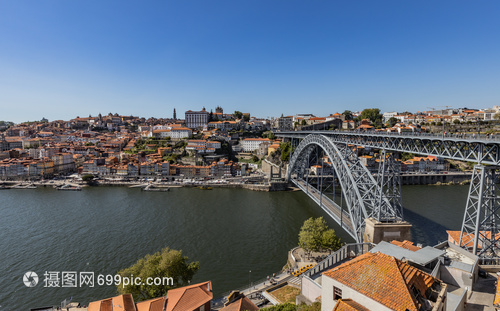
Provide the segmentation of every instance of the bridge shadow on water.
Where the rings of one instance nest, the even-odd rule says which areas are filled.
[[[415,244],[420,243],[426,246],[433,246],[443,241],[447,240],[447,235],[446,231],[448,228],[430,219],[418,214],[411,210],[405,208],[403,214],[404,212],[404,220],[409,222],[412,226],[411,232],[412,236],[412,240]]]

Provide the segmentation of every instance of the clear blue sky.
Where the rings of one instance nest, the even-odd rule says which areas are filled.
[[[343,1],[285,0],[199,0],[155,1],[49,0],[31,1],[0,1],[0,119],[17,122],[45,118],[52,120],[114,112],[144,116],[172,117],[173,107],[182,118],[185,110],[213,109],[220,104],[228,113],[238,109],[260,117],[307,113],[323,116],[331,113],[375,107],[385,111],[419,111],[444,106],[482,108],[500,104],[500,0],[460,1],[347,0]]]

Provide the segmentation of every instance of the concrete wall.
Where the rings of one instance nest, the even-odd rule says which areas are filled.
[[[470,181],[471,177],[471,174],[401,174],[401,183],[404,185],[421,185],[441,183],[460,183],[466,181]]]
[[[366,225],[363,240],[365,242],[374,243],[376,244],[382,241],[386,241],[389,242],[393,240],[402,241],[406,240],[411,241],[411,224],[406,222],[388,223],[383,223],[379,222],[372,218],[369,218],[364,221]]]
[[[469,273],[465,271],[447,266],[440,266],[440,278],[443,282],[459,287],[464,288],[466,287],[472,290],[473,283],[474,281],[473,274]]]
[[[351,299],[371,310],[378,311],[387,311],[392,310],[378,302],[360,293],[329,277],[322,275],[322,300],[321,311],[332,311],[337,301],[333,299],[333,286],[342,289],[342,299]]]
[[[305,297],[309,302],[314,303],[318,297],[322,296],[322,286],[317,283],[313,280],[306,276],[302,276],[301,287],[301,295]]]

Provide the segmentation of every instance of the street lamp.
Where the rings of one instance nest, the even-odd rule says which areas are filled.
[[[445,131],[445,121],[444,120],[446,119],[442,118],[441,117],[443,129],[442,134],[443,139],[444,139]]]
[[[481,118],[477,117],[478,127],[478,139],[480,135],[480,119]]]

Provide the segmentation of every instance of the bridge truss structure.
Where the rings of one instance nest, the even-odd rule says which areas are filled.
[[[371,217],[383,222],[395,222],[403,220],[403,209],[401,195],[400,161],[397,161],[399,151],[478,163],[474,168],[465,210],[461,231],[459,245],[484,259],[492,259],[496,263],[500,262],[500,200],[497,174],[500,167],[500,141],[489,139],[460,138],[441,135],[415,134],[409,133],[401,135],[392,133],[364,132],[314,131],[278,132],[276,136],[291,139],[292,151],[287,178],[305,192],[348,232],[359,243],[363,242],[364,219]],[[375,178],[361,162],[353,150],[357,146],[370,147],[381,150],[379,170]],[[326,158],[331,161],[333,171],[330,175],[324,174],[324,160],[318,161]],[[313,177],[310,167],[320,165],[321,174]],[[335,194],[335,181],[341,186],[340,203]]]
[[[292,182],[305,192],[333,218],[359,243],[363,242],[365,219],[373,218],[381,222],[394,222],[402,220],[402,212],[401,205],[394,205],[390,202],[400,201],[400,197],[394,198],[394,188],[389,186],[396,180],[392,176],[394,165],[383,165],[383,177],[377,181],[361,162],[356,153],[346,144],[336,144],[326,136],[313,134],[302,139],[295,149],[291,158],[287,175],[287,179]],[[335,183],[336,179],[341,187],[340,205],[335,200]],[[330,161],[333,172],[325,174],[325,161]],[[311,170],[315,165],[317,173],[312,177]],[[389,156],[384,163],[391,161]],[[312,183],[316,185],[315,189],[311,188]]]

